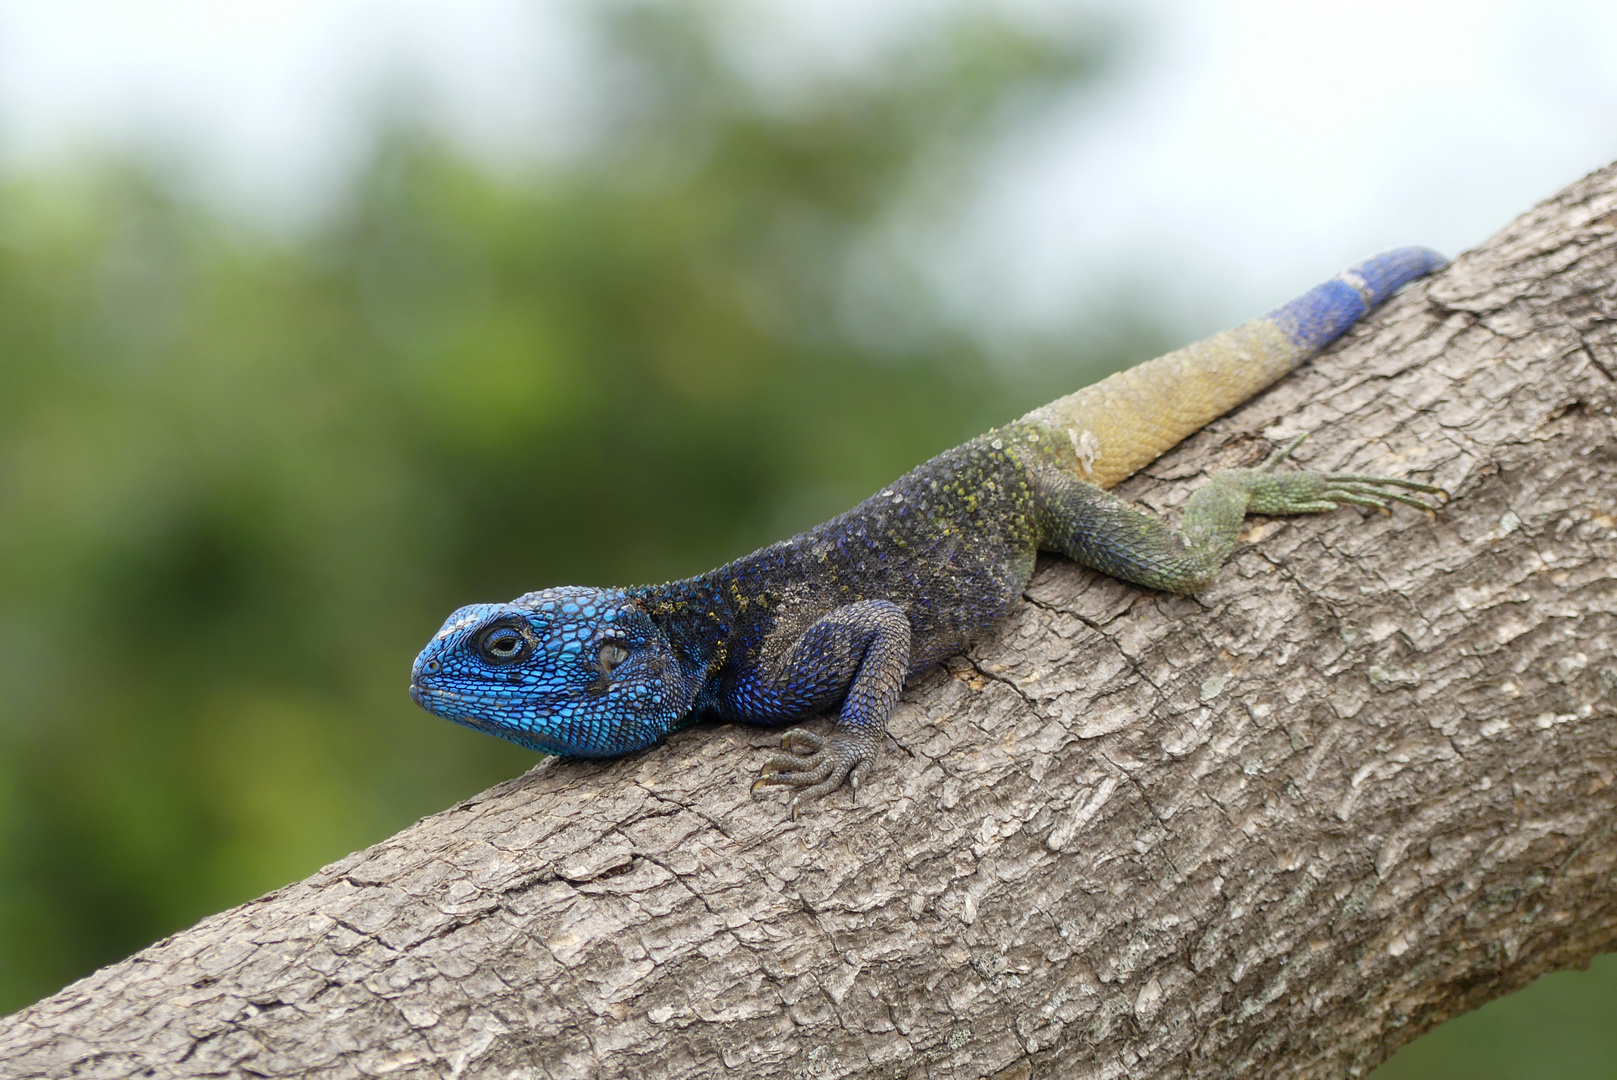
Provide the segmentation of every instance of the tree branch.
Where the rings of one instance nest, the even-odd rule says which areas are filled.
[[[548,763],[269,896],[213,917],[0,1022],[0,1073],[10,1076],[320,1075],[621,1077],[1358,1076],[1434,1024],[1610,947],[1617,925],[1617,727],[1617,421],[1617,240],[1617,166],[1579,182],[1429,283],[1413,287],[1315,364],[1192,439],[1123,491],[1163,510],[1181,503],[1196,472],[1258,460],[1269,440],[1315,430],[1301,454],[1311,466],[1432,476],[1456,495],[1434,522],[1410,511],[1259,522],[1215,586],[1196,600],[1147,594],[1052,559],[1037,573],[1025,603],[979,648],[911,686],[892,726],[894,741],[859,806],[840,793],[791,821],[780,798],[747,794],[767,731],[707,725],[624,761]]]

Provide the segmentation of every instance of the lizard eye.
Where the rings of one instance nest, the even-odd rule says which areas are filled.
[[[598,656],[598,663],[600,670],[604,673],[610,672],[629,658],[629,651],[616,641],[608,641],[601,646]]]
[[[503,666],[515,663],[527,658],[533,650],[532,639],[517,626],[509,624],[500,624],[490,628],[481,635],[477,643],[477,648],[486,662],[495,666]]]

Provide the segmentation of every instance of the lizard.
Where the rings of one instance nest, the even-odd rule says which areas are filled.
[[[1208,586],[1233,550],[1246,515],[1320,514],[1346,504],[1389,512],[1395,502],[1434,512],[1424,497],[1447,499],[1441,488],[1408,478],[1276,468],[1301,440],[1280,448],[1258,467],[1217,471],[1187,500],[1178,529],[1107,491],[1186,437],[1297,368],[1406,283],[1448,265],[1435,251],[1410,246],[1371,257],[1264,316],[1110,376],[936,456],[833,520],[694,577],[646,587],[548,587],[503,603],[474,603],[452,613],[413,663],[412,700],[434,714],[552,756],[614,757],[647,747],[700,716],[778,726],[836,710],[830,736],[790,727],[752,788],[795,787],[790,810],[848,784],[855,796],[869,778],[905,680],[964,650],[1019,600],[1043,548],[1133,585],[1188,596]]]

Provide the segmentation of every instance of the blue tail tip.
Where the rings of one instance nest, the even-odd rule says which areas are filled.
[[[1354,275],[1363,282],[1368,292],[1367,306],[1374,306],[1383,302],[1405,284],[1440,270],[1449,265],[1449,260],[1439,252],[1423,247],[1414,246],[1390,250],[1368,258],[1349,268],[1345,275]]]
[[[1422,247],[1407,247],[1384,252],[1362,261],[1271,313],[1269,317],[1298,347],[1310,351],[1318,349],[1341,334],[1370,309],[1382,303],[1403,285],[1448,266],[1448,260],[1438,252]]]

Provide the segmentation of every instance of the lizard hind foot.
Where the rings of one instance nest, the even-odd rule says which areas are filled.
[[[1306,472],[1321,482],[1330,485],[1329,489],[1319,494],[1317,499],[1308,501],[1331,500],[1359,505],[1385,511],[1390,510],[1382,500],[1390,500],[1414,507],[1432,515],[1435,509],[1425,500],[1386,489],[1401,488],[1433,496],[1442,504],[1450,500],[1450,493],[1439,486],[1404,478],[1371,474]],[[1273,473],[1311,433],[1306,432],[1292,439],[1276,450],[1261,464],[1251,471],[1258,473]]]
[[[768,786],[784,786],[800,788],[792,802],[792,816],[796,816],[799,806],[835,791],[847,782],[856,795],[862,779],[876,758],[878,749],[876,739],[846,732],[834,732],[826,738],[805,730],[795,729],[783,735],[782,744],[790,753],[772,755],[762,764],[760,778],[751,786],[754,792]]]
[[[1303,471],[1274,472],[1261,469],[1229,470],[1223,475],[1242,485],[1248,493],[1247,513],[1276,516],[1321,513],[1336,509],[1341,504],[1350,504],[1386,513],[1396,504],[1407,505],[1435,517],[1434,501],[1441,507],[1448,493],[1438,486],[1403,478],[1368,474]]]

